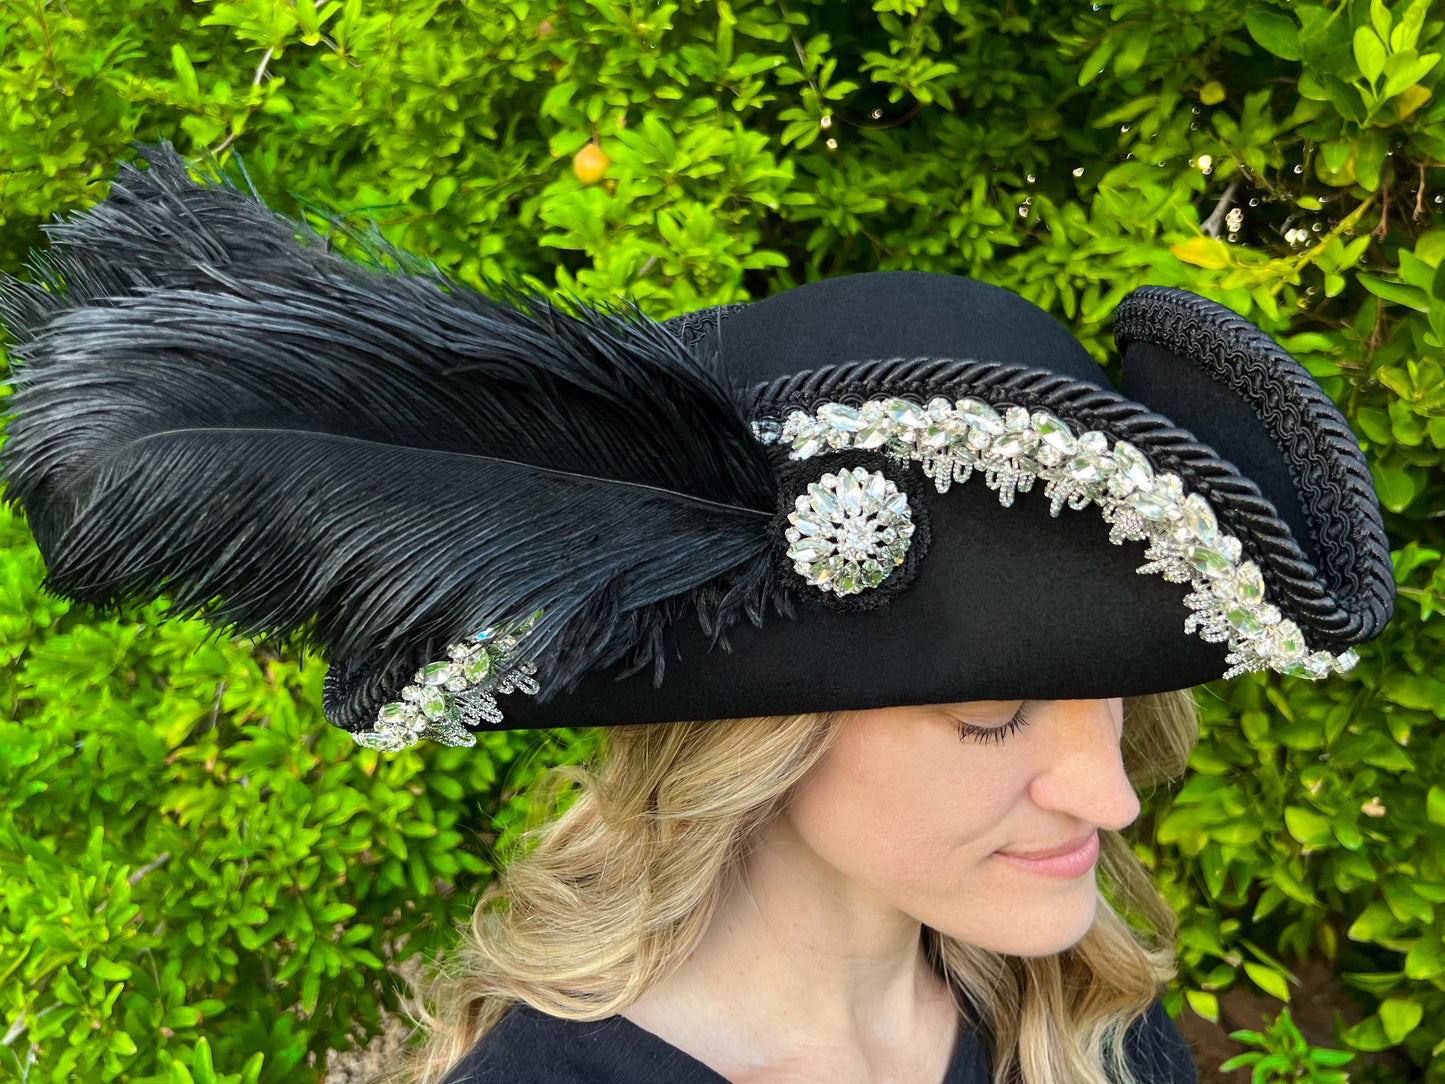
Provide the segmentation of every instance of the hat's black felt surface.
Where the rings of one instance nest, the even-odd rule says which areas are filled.
[[[664,682],[654,689],[649,671],[618,680],[615,673],[595,673],[574,691],[542,704],[523,694],[498,697],[508,727],[651,722],[998,699],[1078,699],[1141,694],[1191,686],[1217,677],[1226,669],[1224,647],[1184,633],[1186,585],[1135,572],[1145,561],[1145,543],[1109,544],[1109,529],[1093,506],[1051,518],[1041,484],[1006,509],[979,475],[941,495],[923,480],[932,541],[913,583],[880,608],[858,612],[833,610],[808,597],[817,591],[798,578],[800,599],[794,621],[770,614],[761,628],[741,624],[729,634],[731,652],[713,648],[694,621],[673,628]],[[1014,294],[970,279],[919,272],[886,272],[822,280],[755,302],[721,322],[715,339],[728,372],[747,384],[826,365],[897,356],[1003,361],[1052,370],[1108,388],[1103,371],[1056,319]],[[830,456],[810,460],[818,475],[830,469]]]

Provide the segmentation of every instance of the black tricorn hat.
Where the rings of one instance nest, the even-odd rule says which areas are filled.
[[[1345,669],[1391,617],[1395,587],[1377,501],[1356,440],[1327,394],[1270,337],[1222,306],[1176,288],[1142,287],[1123,300],[1114,319],[1124,378],[1118,389],[1060,323],[1014,293],[959,276],[905,271],[847,275],[657,323],[631,308],[561,307],[508,288],[493,300],[400,253],[372,247],[370,259],[342,259],[317,235],[225,181],[198,185],[166,145],[142,150],[150,168],[123,167],[106,202],[54,226],[29,282],[0,283],[0,318],[13,341],[12,416],[0,464],[46,558],[50,589],[92,605],[169,594],[173,607],[245,634],[294,634],[326,654],[325,714],[364,744],[394,750],[424,737],[467,745],[475,729],[656,722],[991,699],[1062,699],[1147,694],[1266,667],[1315,679]]]

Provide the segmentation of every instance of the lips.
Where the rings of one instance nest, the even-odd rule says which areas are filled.
[[[1001,854],[1026,860],[1039,860],[1057,857],[1075,852],[1084,846],[1096,834],[1096,829],[1087,832],[1069,841],[1059,845],[1031,850],[1014,850],[1000,851]]]

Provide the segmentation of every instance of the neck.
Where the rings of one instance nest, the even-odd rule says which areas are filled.
[[[856,1050],[873,1060],[888,1060],[888,1048],[923,1038],[951,1046],[958,1017],[948,990],[923,957],[921,924],[858,886],[816,855],[783,817],[765,833],[721,901],[701,942],[684,962],[624,1015],[712,1065],[729,1064],[742,1080],[750,1068],[808,1058],[817,1048]]]

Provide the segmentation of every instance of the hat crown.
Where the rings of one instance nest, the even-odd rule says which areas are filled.
[[[840,276],[805,284],[745,305],[720,322],[711,345],[720,343],[723,366],[735,382],[748,386],[803,371],[850,362],[894,358],[943,358],[1007,363],[1052,371],[1105,388],[1112,387],[1100,366],[1053,315],[1008,290],[962,276],[936,272],[882,271]]]

